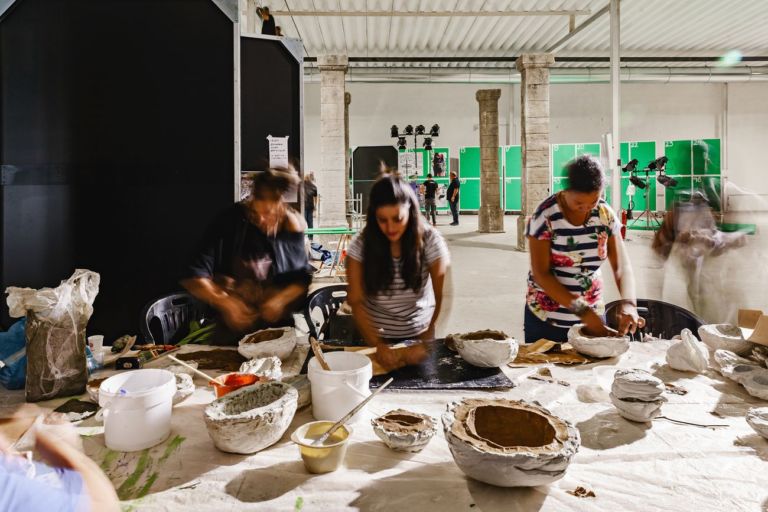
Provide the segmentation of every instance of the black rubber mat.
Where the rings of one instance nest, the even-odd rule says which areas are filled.
[[[418,366],[408,366],[384,375],[374,376],[370,383],[370,388],[376,388],[391,377],[394,379],[387,389],[416,390],[441,390],[464,389],[472,390],[503,389],[511,389],[514,385],[499,368],[481,368],[472,365],[463,360],[459,354],[450,350],[444,345],[443,339],[435,340],[434,349],[427,360]],[[359,342],[331,341],[323,341],[324,345],[331,345],[338,346],[342,349],[349,346],[365,346]],[[307,371],[307,364],[312,355],[310,350],[301,372],[304,375]]]

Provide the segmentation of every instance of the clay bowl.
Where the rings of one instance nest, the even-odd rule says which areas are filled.
[[[465,399],[451,403],[442,417],[444,433],[455,462],[463,472],[472,478],[493,485],[505,487],[528,487],[548,484],[562,478],[580,445],[579,431],[570,423],[556,416],[537,404],[503,399]]]
[[[400,409],[396,409],[370,421],[375,433],[388,447],[396,451],[417,452],[423,449],[436,433],[436,421],[430,416]]]
[[[298,339],[294,327],[283,327],[262,330],[250,334],[241,339],[238,345],[238,352],[244,357],[250,359],[274,356],[282,360],[286,359],[290,356],[297,344]]]
[[[699,337],[712,351],[721,349],[730,351],[740,355],[747,355],[751,350],[753,345],[751,342],[744,340],[741,330],[736,326],[729,324],[710,324],[706,325],[702,325],[698,330]]]
[[[583,333],[584,324],[576,324],[569,329],[568,336],[568,340],[571,345],[578,353],[595,358],[605,358],[616,357],[626,352],[629,348],[629,337],[592,337]]]
[[[277,442],[285,432],[293,419],[297,406],[298,392],[292,386],[279,382],[264,382],[241,388],[213,401],[204,411],[204,419],[210,436],[215,446],[221,451],[242,454],[252,454],[270,446]]]
[[[349,439],[353,433],[351,427],[344,425],[338,429],[320,447],[312,446],[312,442],[324,434],[335,423],[330,421],[316,421],[302,425],[291,436],[292,441],[297,444],[306,469],[311,473],[320,474],[334,471],[342,465],[347,449]]]
[[[759,408],[750,408],[745,419],[748,424],[761,436],[768,439],[768,407],[763,407]]]
[[[667,399],[661,396],[651,401],[645,401],[634,399],[619,399],[612,393],[609,394],[612,403],[616,408],[620,416],[630,421],[643,423],[648,422],[661,414],[661,408],[663,404],[667,402]]]
[[[503,366],[516,358],[518,351],[518,344],[515,339],[500,331],[490,330],[483,330],[462,334],[450,335],[453,345],[463,359],[474,366],[491,368]]]

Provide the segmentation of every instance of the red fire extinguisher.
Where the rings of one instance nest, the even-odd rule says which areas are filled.
[[[621,233],[622,239],[626,239],[627,223],[628,216],[627,211],[626,209],[622,209],[621,212]]]

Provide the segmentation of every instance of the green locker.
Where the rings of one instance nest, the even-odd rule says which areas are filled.
[[[460,210],[477,211],[480,209],[480,178],[459,178],[460,184],[460,193],[459,206]]]
[[[551,146],[552,172],[553,177],[566,177],[565,165],[575,157],[575,145],[571,144],[556,144]]]
[[[561,177],[554,177],[552,185],[552,195],[565,189],[567,185],[567,178]]]
[[[665,193],[665,205],[667,210],[671,209],[678,196],[682,194],[684,195],[692,193],[693,182],[693,178],[689,176],[685,177],[680,176],[674,178],[678,182],[676,188],[666,188]]]
[[[693,174],[698,175],[714,175],[719,176],[721,172],[721,160],[720,139],[702,139],[693,141],[692,146],[692,156]]]
[[[692,140],[677,140],[675,141],[665,141],[664,153],[668,160],[665,170],[670,176],[689,176],[692,172]]]
[[[504,183],[505,187],[503,196],[505,201],[504,209],[507,211],[521,211],[521,196],[522,188],[521,184],[522,182],[521,178],[508,178],[510,177],[504,179]]]
[[[465,147],[460,149],[459,160],[459,168],[460,178],[464,179],[477,178],[479,179],[480,175],[480,147]]]
[[[522,157],[521,146],[517,145],[518,146],[509,146],[504,149],[505,177],[508,178],[522,178]]]

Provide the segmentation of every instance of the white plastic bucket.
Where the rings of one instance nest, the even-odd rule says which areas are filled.
[[[369,382],[373,374],[371,361],[367,356],[350,352],[328,352],[324,356],[331,370],[324,371],[315,357],[310,360],[308,366],[308,378],[311,384],[312,412],[315,419],[319,421],[337,421],[370,395]],[[364,408],[349,421],[353,423],[360,419],[365,410]]]
[[[164,441],[170,434],[172,406],[172,399],[176,391],[175,377],[171,372],[159,369],[140,369],[115,375],[102,382],[99,391],[99,404],[103,409],[105,443],[108,448],[118,451],[133,451],[142,450],[156,445]]]

